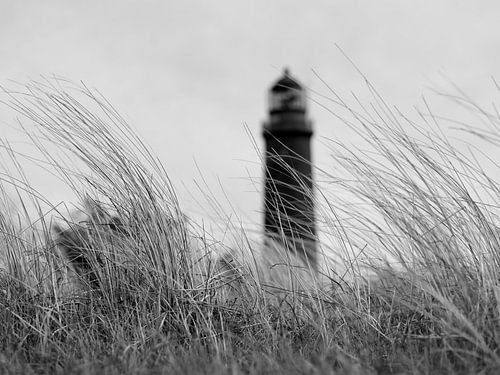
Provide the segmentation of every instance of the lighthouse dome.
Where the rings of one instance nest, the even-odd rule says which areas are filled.
[[[288,69],[285,69],[283,75],[271,88],[269,94],[269,108],[271,113],[278,112],[305,112],[306,108],[306,96],[305,91],[298,81],[291,76]]]

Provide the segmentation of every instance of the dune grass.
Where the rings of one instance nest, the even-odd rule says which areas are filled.
[[[59,177],[79,198],[79,208],[70,212],[61,205],[49,202],[32,186],[22,167],[25,157],[3,141],[3,150],[16,167],[1,176],[0,256],[0,373],[73,373],[77,374],[188,373],[286,373],[364,374],[373,373],[493,373],[499,369],[499,241],[497,211],[500,190],[491,170],[482,166],[486,158],[463,154],[440,131],[437,115],[422,115],[419,125],[386,104],[368,82],[372,103],[348,102],[331,89],[327,109],[355,130],[367,145],[360,151],[331,140],[333,170],[317,169],[316,201],[322,240],[316,271],[277,245],[262,245],[261,240],[234,228],[238,240],[231,243],[201,229],[182,214],[176,194],[161,163],[106,100],[96,91],[57,78],[40,82],[31,82],[19,90],[4,90],[3,102],[21,116],[21,123],[33,122],[38,132],[29,136],[45,159],[36,161]],[[472,130],[493,143],[497,140],[499,115],[487,113],[459,91],[455,98],[489,125],[488,133]]]

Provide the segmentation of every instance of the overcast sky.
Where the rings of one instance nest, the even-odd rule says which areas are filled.
[[[0,0],[0,84],[7,84],[9,80],[24,82],[29,78],[54,74],[85,83],[100,90],[147,142],[162,161],[179,191],[181,202],[188,212],[196,209],[182,186],[186,184],[195,195],[193,179],[199,179],[195,161],[216,191],[218,177],[245,221],[261,221],[258,213],[261,209],[259,158],[245,129],[245,123],[262,148],[261,125],[266,116],[266,90],[279,77],[284,66],[290,67],[292,74],[311,89],[325,92],[325,86],[313,75],[312,68],[327,82],[343,93],[358,89],[362,82],[355,70],[334,45],[339,45],[379,89],[387,100],[408,111],[419,102],[428,85],[439,80],[439,73],[444,72],[468,92],[480,100],[491,101],[485,88],[491,85],[491,76],[500,77],[500,3],[496,1],[431,0],[427,1],[383,0],[315,1],[265,0],[241,1],[152,1],[145,0],[93,1],[16,1]],[[314,121],[317,136],[340,140],[347,136],[343,125],[325,110],[311,103],[310,116]],[[58,200],[59,189],[37,174],[33,173],[34,183],[53,200]],[[313,158],[319,163],[328,163],[327,151],[316,141]],[[16,141],[17,137],[2,121],[1,136]],[[11,118],[5,118],[0,110],[1,120],[14,124]]]

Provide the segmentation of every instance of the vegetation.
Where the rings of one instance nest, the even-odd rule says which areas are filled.
[[[36,125],[39,133],[29,137],[46,159],[37,161],[71,187],[80,200],[80,210],[69,212],[40,195],[23,172],[24,156],[3,142],[3,149],[17,169],[1,175],[0,228],[0,373],[73,373],[77,374],[182,373],[304,373],[323,374],[414,373],[494,373],[499,370],[500,316],[499,299],[500,241],[497,212],[500,190],[492,174],[498,166],[478,152],[466,155],[440,132],[440,120],[428,110],[420,126],[384,102],[368,82],[372,103],[350,103],[331,89],[328,109],[367,141],[364,151],[329,141],[335,151],[331,170],[316,170],[320,184],[316,194],[322,242],[319,270],[314,270],[276,244],[262,245],[227,221],[235,239],[230,244],[196,226],[181,213],[175,192],[162,166],[108,102],[96,92],[58,79],[30,83],[22,90],[4,90],[5,104]],[[487,112],[458,90],[452,98],[487,125],[487,132],[470,126],[468,130],[496,144],[500,115]],[[17,210],[12,208],[11,197],[17,197]]]

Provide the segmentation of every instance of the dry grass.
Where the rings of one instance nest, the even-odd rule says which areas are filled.
[[[499,240],[497,225],[498,184],[473,156],[466,157],[427,121],[437,116],[423,117],[420,127],[385,103],[368,83],[374,102],[349,104],[332,90],[328,109],[352,126],[367,143],[365,152],[335,144],[334,164],[344,167],[338,171],[317,171],[322,180],[335,182],[335,188],[321,187],[316,191],[321,234],[336,249],[335,254],[323,244],[317,272],[279,246],[262,247],[259,242],[240,232],[238,245],[225,243],[196,227],[181,213],[175,192],[160,162],[156,159],[109,103],[96,92],[59,79],[29,83],[22,91],[5,90],[3,101],[40,131],[30,138],[45,158],[44,166],[57,174],[80,198],[80,212],[71,212],[47,201],[33,188],[23,172],[23,158],[4,141],[3,148],[17,169],[1,176],[0,249],[1,268],[0,305],[0,373],[325,373],[329,374],[402,373],[451,373],[494,372],[500,368],[498,352]],[[468,97],[460,98],[490,126],[489,140],[497,140],[499,116],[479,109]],[[17,210],[12,209],[11,190],[18,194]]]

